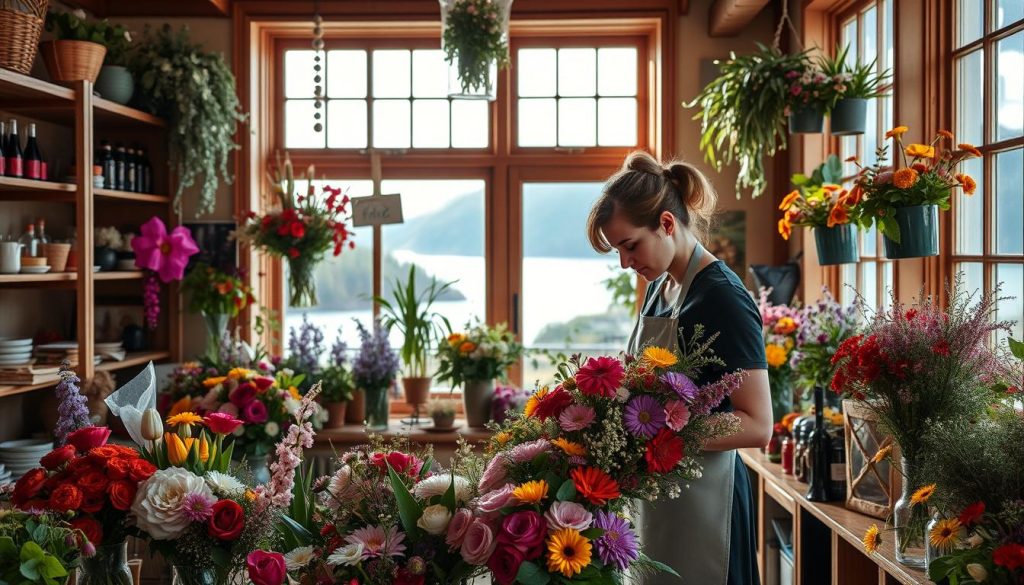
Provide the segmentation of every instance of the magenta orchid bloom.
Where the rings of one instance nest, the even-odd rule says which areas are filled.
[[[182,226],[177,226],[168,234],[164,222],[155,216],[140,227],[141,234],[132,239],[131,244],[136,256],[136,267],[155,271],[164,283],[182,279],[189,257],[200,252],[188,229]]]

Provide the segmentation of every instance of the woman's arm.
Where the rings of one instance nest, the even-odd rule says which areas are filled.
[[[734,409],[733,413],[740,419],[741,430],[734,434],[711,442],[707,445],[706,450],[713,451],[722,451],[740,448],[755,447],[763,447],[770,441],[773,425],[772,408],[767,370],[762,369],[744,370],[744,378],[740,387],[730,397]]]

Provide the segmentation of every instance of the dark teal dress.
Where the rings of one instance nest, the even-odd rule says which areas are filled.
[[[722,261],[716,261],[700,271],[693,280],[679,314],[680,336],[680,348],[691,338],[695,324],[704,325],[705,337],[720,332],[712,347],[716,354],[727,366],[707,369],[694,381],[701,385],[716,381],[725,373],[741,369],[767,369],[761,321],[759,310],[741,280]],[[737,457],[732,502],[728,585],[760,585],[757,561],[755,503],[745,464]],[[650,296],[661,290],[666,275],[649,284],[644,304],[649,310],[645,316],[671,316],[671,307],[665,307],[660,297],[655,303],[648,303]],[[732,405],[727,397],[717,411],[732,411]]]

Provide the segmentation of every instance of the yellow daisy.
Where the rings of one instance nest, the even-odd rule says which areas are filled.
[[[862,540],[866,552],[870,554],[876,552],[882,541],[881,542],[880,532],[877,524],[872,524],[867,530]]]
[[[520,503],[527,504],[535,504],[540,502],[547,497],[549,488],[547,482],[543,480],[537,480],[524,483],[513,490],[513,495]]]
[[[656,368],[669,368],[677,363],[677,357],[671,352],[663,348],[655,346],[651,346],[644,349],[643,354],[644,361],[649,365]]]
[[[939,520],[929,533],[929,540],[932,545],[941,550],[948,550],[954,546],[959,540],[960,523],[957,518]]]
[[[893,448],[891,444],[880,449],[871,459],[872,463],[878,463],[887,458],[891,455]]]
[[[566,577],[572,577],[580,572],[590,564],[592,553],[592,546],[589,540],[574,529],[566,528],[552,533],[549,538],[547,548],[549,554],[547,564],[549,571],[553,572],[557,571]]]
[[[208,378],[203,381],[204,388],[212,388],[221,384],[228,379],[226,376],[220,376]]]
[[[193,412],[187,411],[170,416],[166,419],[166,423],[170,426],[189,425],[189,426],[203,422],[201,417]]]
[[[230,370],[227,377],[238,380],[243,379],[247,379],[252,375],[252,371],[245,368],[237,367]]]
[[[584,446],[578,443],[567,440],[563,437],[560,437],[551,441],[552,444],[559,448],[565,453],[570,456],[586,456],[586,450]]]
[[[934,492],[936,488],[936,484],[930,484],[920,488],[913,493],[911,497],[911,506],[927,502]]]

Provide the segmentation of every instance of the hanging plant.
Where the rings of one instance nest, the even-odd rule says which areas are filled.
[[[167,121],[170,127],[169,140],[172,155],[171,164],[177,175],[175,198],[176,208],[180,209],[180,197],[184,190],[200,181],[201,187],[197,215],[211,213],[214,209],[216,192],[221,179],[228,184],[232,181],[227,165],[230,153],[239,147],[234,140],[237,123],[246,121],[247,115],[242,112],[236,92],[235,78],[222,55],[203,51],[201,46],[190,42],[187,26],[176,32],[166,24],[155,32],[148,27],[128,67],[140,84],[142,107]]]
[[[489,97],[494,95],[497,68],[506,68],[510,64],[508,42],[508,21],[512,0],[441,0],[443,29],[442,40],[446,61],[457,68],[458,88],[450,88],[454,95]]]

